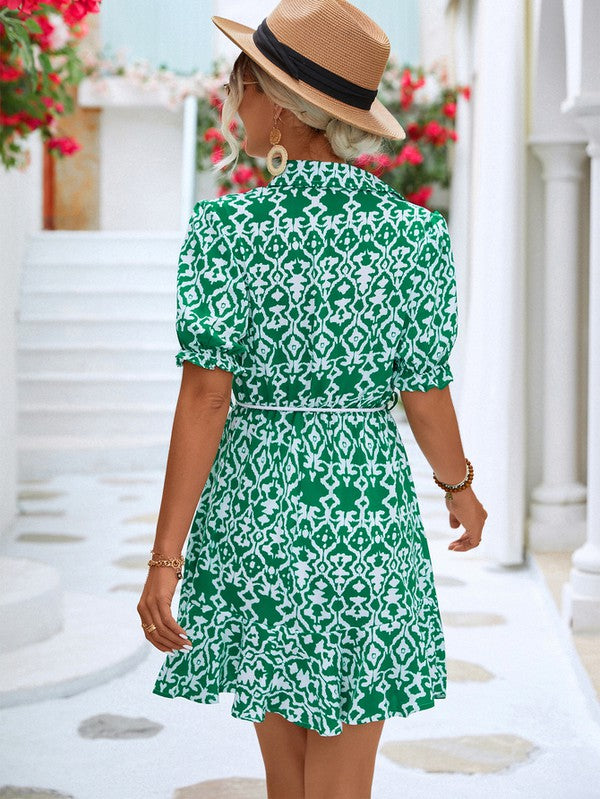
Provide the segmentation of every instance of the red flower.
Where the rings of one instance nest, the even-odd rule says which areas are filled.
[[[422,186],[416,191],[412,193],[406,193],[404,196],[408,201],[418,205],[425,206],[432,192],[432,187],[428,186]]]
[[[51,150],[55,149],[63,155],[70,155],[80,150],[81,148],[80,144],[72,137],[55,137],[49,139],[47,143],[48,149]]]
[[[0,112],[0,124],[8,126],[15,126],[19,124],[22,120],[20,114],[11,114],[11,115]]]
[[[453,118],[456,116],[456,103],[448,102],[442,108],[442,113],[446,116]]]
[[[64,11],[64,18],[67,24],[71,25],[80,21],[89,13],[98,13],[100,9],[100,5],[99,0],[74,0]]]
[[[435,120],[433,120],[425,124],[423,131],[424,136],[430,140],[435,146],[440,146],[444,144],[447,139],[447,130]]]
[[[405,127],[407,138],[414,141],[420,139],[422,135],[421,127],[415,122],[409,122]]]
[[[51,49],[51,36],[54,30],[54,26],[50,22],[46,16],[39,14],[41,15],[36,15],[36,20],[42,29],[41,34],[32,34],[35,40],[43,50]]]
[[[4,6],[12,10],[18,10],[21,17],[29,16],[32,12],[36,10],[39,5],[38,0],[0,0],[0,7]]]
[[[423,162],[423,155],[419,148],[412,144],[408,144],[403,147],[396,160],[398,165],[406,162],[413,165],[417,165]]]
[[[0,80],[6,82],[10,82],[15,80],[22,76],[24,72],[12,66],[0,63]]]

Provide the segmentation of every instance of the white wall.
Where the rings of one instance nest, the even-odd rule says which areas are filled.
[[[39,137],[36,133],[28,138],[32,161],[26,171],[8,170],[0,166],[0,375],[0,536],[6,533],[13,521],[16,511],[17,465],[17,449],[16,332],[16,324],[21,270],[27,234],[40,229],[42,224],[42,148]]]

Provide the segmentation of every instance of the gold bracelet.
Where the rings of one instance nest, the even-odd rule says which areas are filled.
[[[182,579],[182,568],[185,562],[185,558],[181,556],[170,558],[163,558],[155,559],[154,556],[160,554],[153,551],[151,553],[152,557],[148,562],[148,566],[169,566],[176,569],[176,575],[178,579]]]

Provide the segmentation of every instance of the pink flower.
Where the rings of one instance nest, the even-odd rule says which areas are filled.
[[[355,165],[362,168],[366,168],[371,159],[370,154],[365,153],[358,156],[354,161]]]
[[[218,145],[215,146],[210,155],[210,158],[213,163],[216,163],[223,158],[224,154],[223,148]]]
[[[239,166],[233,173],[231,178],[234,183],[242,185],[250,181],[254,174],[254,170],[249,167],[245,166]]]
[[[73,137],[55,137],[49,139],[47,143],[48,149],[51,150],[55,149],[63,155],[70,155],[80,150],[81,146]]]
[[[210,141],[214,139],[218,142],[224,142],[224,137],[218,129],[214,127],[210,127],[205,131],[204,136],[205,141]]]
[[[380,166],[384,168],[384,169],[388,169],[392,164],[392,160],[388,154],[384,153],[380,153],[376,155],[376,159]]]

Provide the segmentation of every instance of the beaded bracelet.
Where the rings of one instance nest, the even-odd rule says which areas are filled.
[[[151,551],[151,558],[148,562],[148,566],[170,566],[176,569],[176,575],[178,579],[182,579],[182,568],[185,562],[185,558],[181,556],[170,558],[166,558],[160,557],[161,553]],[[155,555],[159,555],[159,558],[155,559]]]
[[[445,499],[452,500],[453,494],[466,488],[473,482],[474,470],[470,461],[466,457],[465,460],[467,466],[465,479],[462,482],[454,485],[444,483],[438,480],[434,471],[433,478],[436,484],[445,490]]]

